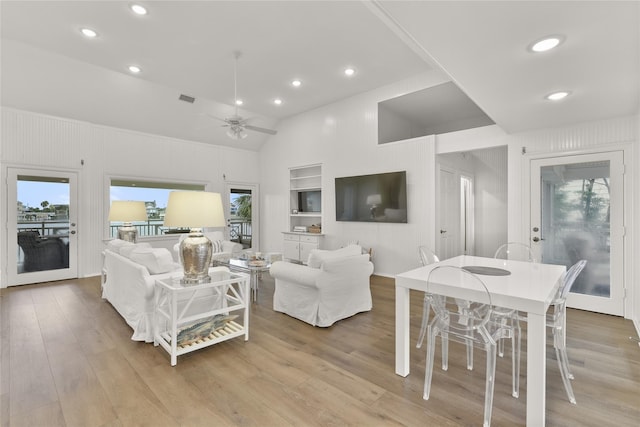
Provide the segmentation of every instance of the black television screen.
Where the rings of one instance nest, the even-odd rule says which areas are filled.
[[[336,221],[378,222],[407,223],[407,204],[406,171],[377,174],[335,178],[336,216]]]

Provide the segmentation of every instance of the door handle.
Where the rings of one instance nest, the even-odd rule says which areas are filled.
[[[75,230],[71,230],[70,233],[71,234],[76,234],[76,231]]]
[[[532,238],[533,242],[538,242],[544,240],[543,238],[535,237]]]
[[[447,232],[446,230],[440,230],[440,234],[443,234]]]

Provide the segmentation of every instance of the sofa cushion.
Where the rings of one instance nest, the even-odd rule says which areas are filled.
[[[130,258],[132,252],[138,248],[151,248],[151,244],[144,242],[146,243],[141,243],[126,245],[121,245],[119,254],[127,258]]]
[[[307,266],[314,268],[320,268],[322,264],[325,260],[334,259],[363,254],[360,245],[352,244],[342,248],[334,250],[329,250],[313,249],[310,253],[307,262]]]
[[[133,250],[130,255],[130,259],[135,262],[146,267],[151,275],[173,271],[176,267],[170,252],[165,248],[156,248],[138,247]]]

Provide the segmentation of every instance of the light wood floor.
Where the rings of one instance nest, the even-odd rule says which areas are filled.
[[[329,328],[316,328],[272,310],[273,280],[265,274],[257,302],[251,306],[250,341],[236,339],[179,357],[177,367],[170,367],[169,356],[158,346],[130,341],[131,331],[111,305],[100,298],[99,278],[93,278],[17,287],[1,291],[1,426],[9,426],[387,426],[481,426],[485,372],[483,351],[476,351],[476,370],[466,371],[462,349],[452,342],[449,372],[435,370],[430,401],[422,400],[425,350],[411,350],[412,373],[405,379],[394,374],[394,280],[372,277],[373,310],[340,322]],[[629,320],[573,310],[568,315],[569,356],[575,376],[573,383],[578,405],[571,405],[566,398],[552,348],[548,350],[547,397],[547,426],[637,426],[640,419],[640,348],[627,338],[636,334]],[[510,358],[498,359],[493,417],[493,426],[523,426],[525,418],[526,378],[522,379],[520,399],[510,396]],[[421,296],[412,293],[412,336],[415,341],[421,318]],[[523,348],[523,369],[526,373],[526,353]]]

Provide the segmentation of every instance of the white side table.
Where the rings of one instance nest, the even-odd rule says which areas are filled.
[[[156,281],[156,300],[154,330],[154,346],[160,345],[171,355],[171,366],[177,365],[177,356],[244,335],[245,342],[249,336],[249,307],[250,303],[249,274],[229,272],[223,280],[214,276],[213,282],[195,285],[181,285],[179,276]],[[227,321],[224,326],[211,332],[205,337],[198,333],[198,324],[206,322],[208,318],[219,315],[223,316],[238,314],[236,319]],[[188,339],[184,339],[185,329],[194,330]],[[184,335],[178,343],[181,331]]]

